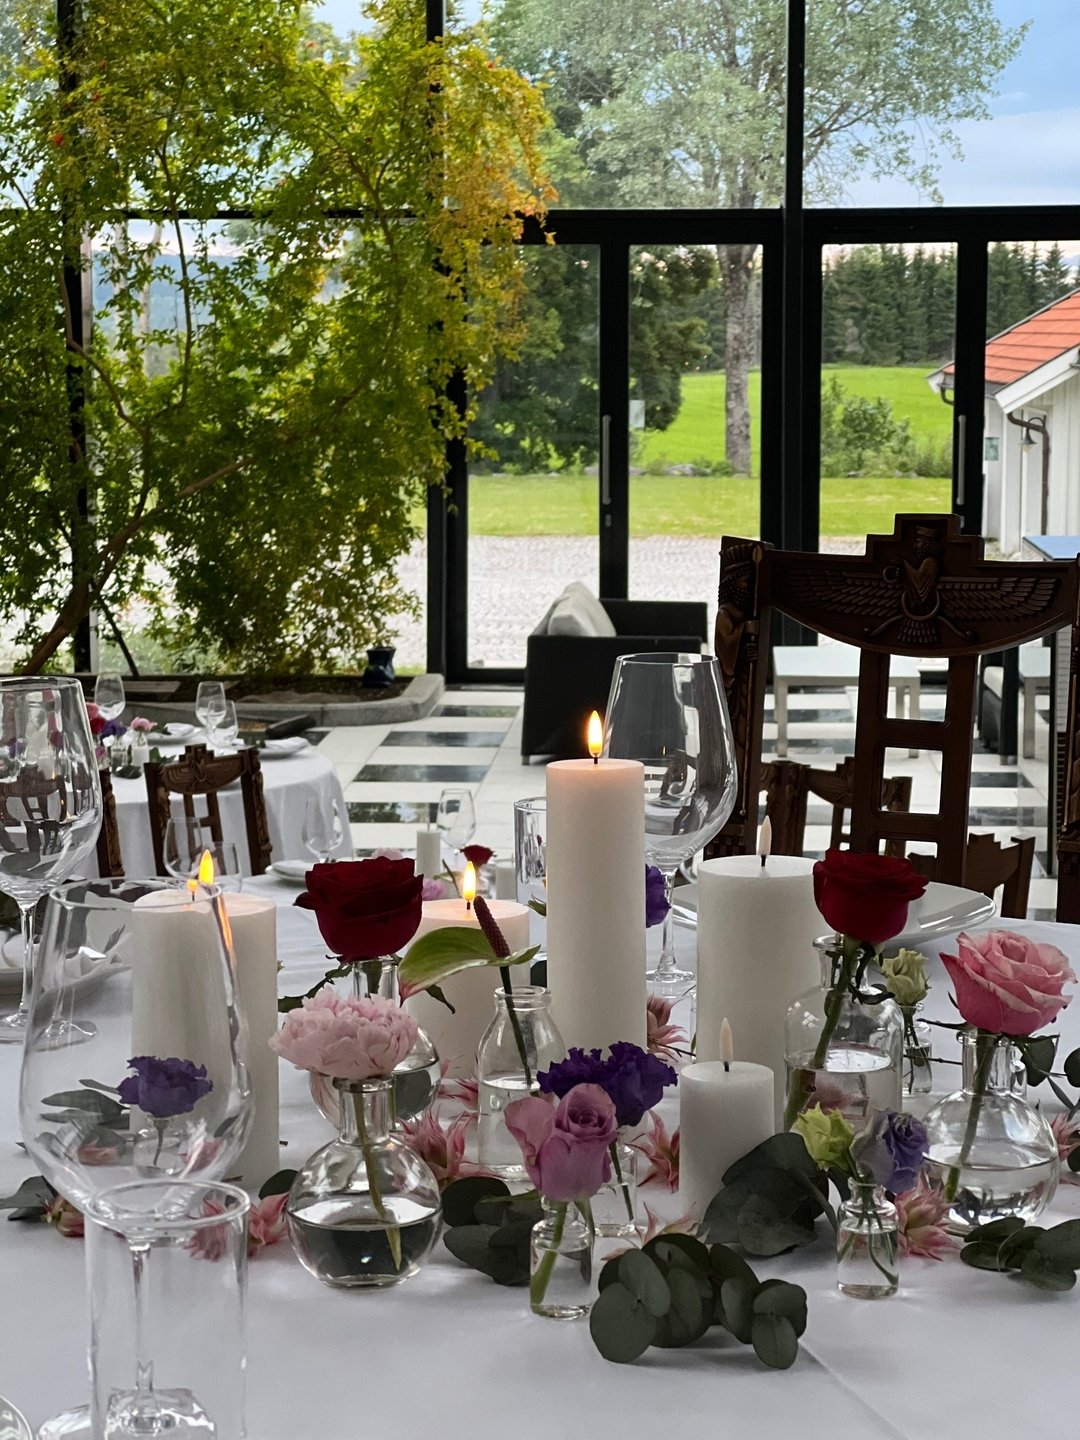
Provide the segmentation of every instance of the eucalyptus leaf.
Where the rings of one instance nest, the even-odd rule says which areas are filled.
[[[443,1221],[447,1227],[470,1225],[477,1220],[476,1208],[481,1199],[491,1196],[510,1197],[510,1191],[504,1182],[496,1177],[472,1176],[454,1182],[446,1188],[442,1196]]]
[[[622,1283],[614,1283],[604,1288],[592,1306],[589,1319],[590,1333],[597,1348],[603,1357],[615,1363],[629,1363],[639,1358],[653,1343],[657,1327],[657,1321]]]
[[[697,1233],[706,1243],[729,1245],[739,1242],[738,1223],[738,1214],[742,1204],[751,1193],[751,1187],[748,1181],[741,1179],[725,1186],[708,1204]]]
[[[968,1239],[973,1243],[994,1242],[998,1243],[1014,1232],[1023,1228],[1024,1222],[1019,1217],[1009,1216],[977,1227],[970,1232]]]
[[[694,1343],[704,1335],[712,1323],[713,1311],[710,1295],[707,1303],[694,1275],[685,1270],[677,1268],[669,1271],[666,1278],[672,1302],[667,1313],[658,1323],[654,1344],[662,1348],[674,1348]]]
[[[56,1193],[42,1176],[33,1176],[23,1181],[13,1194],[0,1199],[0,1210],[12,1210],[33,1207],[41,1208],[50,1204]]]
[[[512,1220],[527,1221],[531,1226],[543,1218],[543,1208],[535,1191],[531,1190],[523,1194],[494,1194],[481,1196],[474,1206],[474,1218],[479,1223],[502,1225]]]
[[[975,1268],[994,1271],[1000,1271],[1004,1268],[998,1256],[997,1248],[971,1243],[964,1246],[961,1251],[961,1260],[966,1264]]]
[[[43,1097],[42,1104],[63,1108],[68,1115],[71,1111],[88,1113],[97,1117],[106,1124],[112,1124],[125,1115],[125,1110],[115,1097],[95,1090],[84,1089],[78,1090],[61,1091],[49,1096]],[[48,1112],[44,1112],[47,1118],[56,1118],[48,1116]]]
[[[812,1242],[816,1235],[811,1207],[807,1203],[805,1194],[793,1184],[787,1195],[750,1195],[741,1206],[738,1217],[738,1241],[748,1253],[755,1256],[770,1257]]]
[[[725,1186],[751,1172],[763,1169],[795,1170],[816,1181],[821,1172],[810,1156],[803,1139],[797,1132],[787,1131],[768,1138],[731,1165],[724,1174],[723,1181]]]
[[[1033,1248],[1044,1259],[1056,1265],[1066,1267],[1073,1270],[1080,1268],[1080,1219],[1073,1219],[1059,1224],[1037,1235]]]
[[[496,1283],[506,1286],[523,1286],[528,1284],[530,1276],[530,1252],[533,1221],[512,1221],[497,1228],[489,1238],[488,1247],[489,1275]]]
[[[1074,1270],[1042,1255],[1036,1248],[1027,1252],[1020,1267],[1020,1273],[1023,1279],[1035,1287],[1043,1290],[1059,1292],[1070,1290],[1075,1286],[1076,1278]]]
[[[655,1262],[641,1251],[629,1250],[619,1258],[618,1273],[620,1283],[637,1299],[653,1317],[659,1318],[666,1314],[671,1304],[671,1293],[665,1277]]]
[[[725,1280],[731,1278],[741,1279],[750,1289],[757,1284],[756,1276],[746,1260],[735,1251],[724,1245],[716,1244],[710,1248],[710,1265],[719,1285]]]
[[[751,1342],[758,1357],[766,1366],[777,1369],[789,1368],[797,1357],[798,1349],[798,1338],[794,1327],[789,1319],[782,1315],[767,1313],[753,1316]]]
[[[1080,1089],[1080,1048],[1072,1051],[1066,1058],[1063,1064],[1064,1075],[1070,1085]]]
[[[681,1234],[670,1234],[656,1237],[644,1247],[644,1253],[651,1255],[659,1262],[665,1265],[677,1265],[684,1269],[689,1268],[695,1272],[707,1275],[710,1268],[710,1256],[708,1248],[693,1236]]]
[[[468,1224],[444,1230],[443,1241],[450,1253],[470,1267],[494,1278],[492,1272],[494,1267],[489,1243],[497,1227],[485,1225]]]
[[[797,1337],[804,1333],[807,1321],[807,1299],[805,1291],[801,1287],[779,1279],[770,1279],[763,1282],[754,1299],[752,1308],[755,1315],[768,1314],[782,1315],[790,1321]]]
[[[1027,1226],[1012,1232],[998,1245],[996,1253],[999,1264],[1004,1269],[1018,1267],[1021,1263],[1023,1255],[1037,1244],[1040,1236],[1045,1233],[1042,1227]]]
[[[1025,1067],[1027,1084],[1037,1086],[1048,1076],[1053,1067],[1057,1043],[1056,1036],[1032,1036],[1019,1043],[1018,1048]]]
[[[296,1169],[282,1169],[265,1181],[258,1191],[259,1198],[263,1199],[285,1193],[290,1189],[297,1173]]]
[[[1068,1157],[1067,1161],[1068,1169],[1074,1173],[1080,1172],[1080,1145],[1071,1151]]]
[[[757,1290],[757,1280],[751,1285],[741,1278],[733,1277],[723,1281],[721,1287],[721,1300],[723,1311],[723,1323],[737,1339],[744,1343],[750,1343],[753,1318],[753,1300]]]

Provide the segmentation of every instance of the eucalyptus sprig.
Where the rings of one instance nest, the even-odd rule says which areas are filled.
[[[1080,1267],[1080,1219],[1072,1219],[1049,1228],[1025,1224],[1019,1217],[1011,1216],[977,1227],[970,1233],[960,1255],[965,1264],[978,1268],[1015,1274],[1035,1288],[1050,1291],[1068,1291],[1076,1285],[1076,1272]]]

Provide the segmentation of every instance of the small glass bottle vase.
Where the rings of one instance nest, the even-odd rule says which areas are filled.
[[[841,1206],[838,1213],[837,1249],[837,1284],[842,1293],[855,1298],[872,1299],[885,1298],[896,1293],[898,1286],[898,1219],[896,1207],[886,1198],[884,1190],[873,1182],[853,1180],[850,1186],[850,1197]]]
[[[585,1218],[573,1202],[554,1204],[544,1199],[545,1216],[532,1228],[530,1254],[530,1305],[534,1314],[553,1319],[580,1319],[588,1315],[595,1297],[592,1272],[593,1233]]]
[[[519,1146],[506,1126],[503,1113],[508,1104],[531,1093],[538,1093],[537,1073],[566,1056],[566,1046],[552,1018],[550,992],[539,986],[515,986],[510,996],[503,988],[494,991],[495,1015],[481,1039],[477,1059],[479,1090],[478,1163],[505,1179],[520,1180],[527,1178]]]
[[[443,1225],[438,1185],[429,1167],[394,1128],[393,1081],[388,1077],[360,1081],[334,1079],[340,1102],[340,1136],[313,1154],[298,1172],[290,1189],[286,1210],[289,1233],[295,1251],[306,1268],[326,1284],[337,1287],[384,1287],[397,1284],[418,1272],[435,1243]]]
[[[611,1179],[592,1197],[591,1206],[596,1234],[606,1238],[634,1238],[637,1234],[635,1219],[637,1192],[637,1151],[621,1138],[625,1131],[620,1131],[620,1137],[616,1140],[611,1161]]]
[[[830,937],[814,942],[821,958],[822,984],[792,1002],[785,1019],[785,1053],[787,1088],[784,1128],[790,1128],[799,1112],[817,1105],[840,1112],[858,1130],[875,1109],[901,1109],[901,1086],[904,1055],[904,1030],[900,1009],[890,997],[874,1004],[853,995],[847,985],[837,997],[831,994],[834,976],[842,983],[855,977],[857,958],[845,955],[835,961],[831,952],[839,950],[839,937]],[[868,993],[869,981],[862,982],[861,993]]]
[[[973,1227],[1013,1215],[1027,1222],[1034,1221],[1049,1204],[1058,1186],[1060,1167],[1056,1142],[1047,1120],[1015,1089],[1014,1048],[1008,1038],[979,1031],[960,1031],[963,1058],[963,1088],[940,1101],[924,1118],[929,1140],[923,1175],[932,1188],[940,1192],[950,1205],[944,1224],[955,1234],[966,1235]]]
[[[932,1029],[928,1023],[918,1017],[918,1006],[905,1006],[901,1008],[904,1030],[903,1095],[907,1097],[930,1094],[933,1087],[932,1060]]]

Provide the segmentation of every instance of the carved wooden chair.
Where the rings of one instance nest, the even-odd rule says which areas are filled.
[[[214,842],[224,841],[217,792],[239,780],[241,788],[252,875],[263,874],[270,860],[271,850],[258,752],[252,747],[227,755],[214,755],[203,745],[186,746],[181,758],[165,763],[149,762],[144,767],[156,874],[165,874],[164,841],[173,795],[181,796],[184,816],[205,826]],[[206,809],[202,815],[196,813],[195,799],[202,796]]]
[[[1003,846],[990,834],[971,834],[968,838],[964,884],[993,898],[999,887],[1003,887],[999,914],[1003,917],[1023,918],[1027,914],[1029,890],[1036,843],[1035,836],[1013,837],[1013,845]],[[908,857],[918,871],[929,879],[938,879],[936,857],[913,852]]]
[[[1080,736],[1077,729],[1077,653],[1080,646],[1080,561],[998,562],[984,560],[982,539],[962,534],[955,515],[896,515],[893,535],[869,535],[863,557],[777,551],[762,542],[724,537],[714,646],[724,674],[736,746],[739,792],[731,818],[710,849],[713,854],[746,853],[754,849],[760,773],[764,694],[768,664],[770,613],[773,607],[826,636],[859,647],[861,655],[853,776],[851,848],[869,852],[892,840],[936,844],[938,877],[949,883],[967,884],[968,797],[973,743],[977,658],[1072,626],[1069,702],[1059,845],[1058,919],[1080,922]],[[889,656],[948,659],[945,714],[942,720],[890,718],[887,713]],[[941,787],[937,814],[888,810],[880,804],[887,747],[941,752]]]
[[[805,830],[809,796],[813,795],[823,800],[832,808],[830,848],[839,848],[850,844],[850,831],[844,827],[848,813],[852,808],[854,760],[849,755],[832,770],[816,769],[807,764],[786,760],[767,762],[761,765],[760,789],[766,794],[766,812],[772,821],[773,851],[778,854],[800,855],[804,853]],[[888,810],[909,810],[912,782],[910,776],[884,777],[882,788],[882,808]],[[905,849],[905,841],[888,841],[885,853],[903,856]]]
[[[102,798],[102,821],[96,845],[96,851],[100,878],[123,878],[124,873],[120,843],[116,803],[109,769],[101,769],[99,773]]]

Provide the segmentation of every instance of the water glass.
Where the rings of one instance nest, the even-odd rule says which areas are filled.
[[[454,850],[459,851],[469,844],[476,831],[476,818],[472,793],[468,788],[448,787],[441,792],[437,805],[436,824],[444,836],[447,844]]]
[[[238,846],[233,842],[216,840],[201,821],[185,817],[170,817],[166,827],[163,845],[165,867],[169,875],[181,882],[196,878],[204,853],[209,853],[214,867],[214,884],[224,891],[239,891],[242,887],[242,864]]]
[[[239,722],[234,701],[226,700],[223,715],[214,728],[212,739],[215,746],[223,749],[232,750],[237,747],[239,728]]]
[[[219,681],[204,681],[199,684],[196,697],[195,712],[198,721],[209,736],[226,716],[226,697],[223,683]]]
[[[117,719],[125,709],[126,699],[123,678],[117,670],[100,671],[96,679],[94,693],[94,701],[103,718],[107,720]]]
[[[344,838],[344,823],[336,800],[326,801],[320,796],[311,796],[306,803],[301,835],[304,846],[320,863],[328,863],[340,847]]]
[[[114,1440],[166,1434],[176,1440],[213,1435],[219,1440],[243,1440],[246,1354],[245,1311],[249,1198],[242,1190],[230,1184],[147,1179],[103,1190],[86,1207],[86,1242],[91,1321],[90,1352],[92,1434]]]
[[[532,900],[546,905],[546,873],[545,850],[547,827],[547,796],[537,796],[514,801],[515,864],[516,876],[516,900],[527,907]],[[546,943],[536,959],[546,960]],[[540,919],[543,934],[546,930],[546,920]]]

